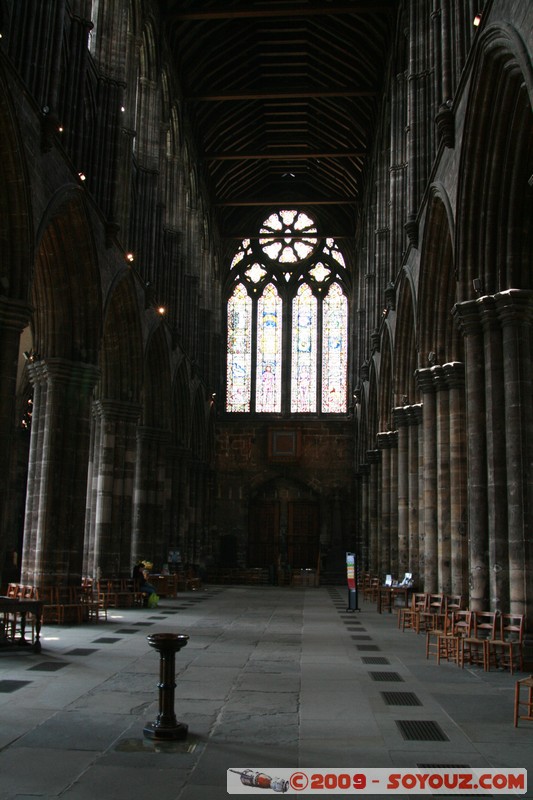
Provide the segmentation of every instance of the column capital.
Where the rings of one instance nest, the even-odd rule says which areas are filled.
[[[405,427],[409,424],[407,414],[407,406],[394,407],[392,412],[393,422],[395,428],[401,428]]]
[[[38,383],[48,383],[67,386],[77,386],[89,392],[93,389],[100,376],[100,370],[96,365],[59,358],[51,358],[27,363],[27,369],[30,381],[34,387]]]
[[[373,450],[369,450],[366,452],[367,460],[369,464],[375,464],[380,463],[381,459],[381,451],[377,449]]]
[[[165,443],[171,440],[171,430],[145,426],[139,426],[137,429],[137,436],[138,440],[156,442]]]
[[[423,406],[420,402],[419,404],[413,404],[407,407],[406,408],[408,423],[411,426],[420,425],[422,421],[423,417]]]
[[[510,289],[494,295],[494,301],[499,319],[503,326],[513,325],[517,323],[522,324],[530,324],[533,320],[533,290],[528,290]]]
[[[465,337],[481,333],[480,308],[480,298],[477,299],[464,301],[454,305],[451,311],[452,316],[454,317],[459,328]]]
[[[138,422],[142,409],[141,404],[128,401],[122,401],[110,399],[104,399],[102,400],[96,400],[93,404],[93,414],[107,421],[116,420],[132,422]]]
[[[445,380],[448,388],[457,388],[464,387],[465,383],[465,366],[463,362],[450,362],[445,364],[444,364],[442,368],[445,376]]]
[[[419,390],[424,394],[429,393],[434,393],[437,389],[437,380],[440,375],[439,371],[443,369],[439,365],[422,369],[417,369],[415,372],[415,379],[418,385]]]
[[[10,328],[20,333],[29,323],[33,312],[33,308],[28,303],[3,296],[0,296],[0,326]]]
[[[388,449],[395,449],[398,445],[398,432],[396,431],[379,432],[376,437],[377,441],[378,448],[381,450]]]

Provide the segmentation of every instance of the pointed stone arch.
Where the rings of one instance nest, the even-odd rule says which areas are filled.
[[[39,234],[31,297],[34,312],[32,323],[35,349],[41,358],[60,358],[87,363],[97,364],[102,325],[102,302],[100,277],[91,228],[87,214],[85,197],[81,189],[73,187],[55,196],[45,214]]]
[[[152,332],[147,343],[144,366],[143,403],[142,424],[148,426],[165,430],[170,430],[171,424],[171,377],[168,342],[164,325],[160,323]]]
[[[450,201],[443,186],[439,184],[432,184],[430,194],[430,199],[424,233],[417,303],[417,328],[420,336],[419,349],[419,368],[423,369],[430,364],[451,362],[461,360],[462,352],[462,342],[452,318],[451,311],[456,301],[456,269],[454,259],[454,222]]]
[[[116,280],[107,298],[105,310],[100,361],[101,376],[98,396],[105,398],[136,403],[140,402],[143,378],[142,332],[138,298],[132,274],[124,270]]]
[[[487,27],[478,43],[462,146],[458,203],[458,233],[457,262],[459,270],[459,300],[475,297],[474,280],[479,280],[481,294],[493,294],[511,288],[532,288],[531,267],[533,256],[533,195],[528,181],[533,172],[533,134],[532,117],[533,95],[533,69],[524,42],[510,25],[503,24]]]
[[[389,429],[391,424],[391,417],[393,405],[394,388],[393,383],[393,368],[394,364],[392,342],[389,327],[385,324],[382,331],[380,349],[379,384],[378,415],[379,423],[379,431],[383,431]]]
[[[28,280],[31,273],[27,266],[31,263],[33,238],[30,190],[30,183],[23,145],[23,140],[15,122],[15,117],[9,92],[0,76],[0,218],[2,222],[0,229],[0,250],[2,254],[0,266],[0,294],[20,301],[27,302],[29,290]]]
[[[395,329],[394,352],[394,382],[396,398],[396,404],[402,406],[415,401],[416,394],[415,373],[417,366],[417,332],[415,322],[415,303],[414,290],[411,282],[405,275],[398,289],[397,314]]]

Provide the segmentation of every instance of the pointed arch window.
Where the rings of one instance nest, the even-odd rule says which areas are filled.
[[[260,412],[280,413],[281,409],[281,379],[282,357],[282,303],[274,284],[268,284],[259,298],[257,305],[257,352],[256,361],[257,367],[256,396],[255,411]]]
[[[344,414],[347,408],[348,335],[348,306],[347,293],[349,282],[342,253],[335,240],[321,238],[313,220],[305,212],[289,209],[275,212],[260,226],[257,238],[244,240],[232,259],[227,292],[227,332],[226,412],[314,414]]]

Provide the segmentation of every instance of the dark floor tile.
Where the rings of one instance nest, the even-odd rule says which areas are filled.
[[[43,662],[32,666],[28,670],[51,672],[58,671],[64,667],[69,665],[68,662]]]
[[[0,693],[10,693],[18,690],[22,688],[27,685],[32,683],[32,681],[16,680],[11,680],[7,679],[5,680],[0,680]]]

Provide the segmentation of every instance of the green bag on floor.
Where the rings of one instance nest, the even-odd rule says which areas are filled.
[[[149,595],[148,600],[148,608],[154,608],[158,606],[158,604],[160,597],[155,593],[153,593]]]

